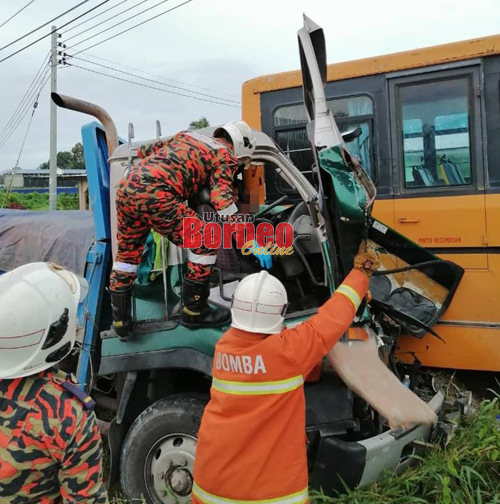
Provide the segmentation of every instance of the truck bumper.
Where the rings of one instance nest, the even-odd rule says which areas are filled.
[[[357,442],[347,442],[332,436],[325,437],[321,440],[311,476],[311,485],[314,489],[321,490],[327,495],[331,495],[336,491],[344,491],[344,482],[348,487],[365,486],[374,482],[386,471],[402,472],[410,465],[412,455],[418,454],[424,449],[414,442],[418,440],[427,441],[430,437],[433,427],[427,426],[416,426],[407,430],[391,431]],[[444,402],[443,393],[437,393],[428,404],[438,415],[441,410]]]
[[[411,460],[411,456],[418,452],[418,446],[413,442],[419,440],[428,441],[433,427],[429,425],[420,425],[407,430],[389,431],[380,435],[358,442],[366,448],[366,461],[364,469],[359,485],[363,486],[371,484],[378,479],[384,470],[400,472],[404,471],[410,464]],[[444,395],[441,393],[437,393],[428,404],[437,415],[441,410],[444,402]]]

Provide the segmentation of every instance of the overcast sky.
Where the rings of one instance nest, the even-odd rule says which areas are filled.
[[[139,72],[91,57],[96,56],[141,69],[178,82],[168,81],[171,85],[239,101],[242,83],[248,79],[270,73],[299,68],[296,32],[301,26],[303,12],[323,27],[326,35],[328,63],[337,62],[500,33],[500,0],[315,0],[194,0],[184,6],[78,56],[129,72]],[[115,80],[76,68],[63,68],[58,73],[58,92],[98,103],[115,119],[120,136],[127,137],[127,123],[133,121],[137,140],[155,137],[155,119],[161,119],[163,134],[172,133],[187,127],[190,121],[205,116],[214,124],[240,118],[240,109],[187,98]],[[20,102],[50,47],[50,36],[32,47],[0,64],[0,132]],[[0,30],[0,48],[82,1],[78,0],[36,0]],[[49,82],[42,92],[20,163],[21,168],[35,168],[49,157]],[[171,0],[141,15],[137,14],[162,0],[147,0],[136,8],[67,42],[70,47],[130,16],[137,17],[68,51],[74,53],[185,1]],[[88,121],[84,115],[58,109],[58,150],[69,150],[80,138],[80,127]],[[29,119],[28,113],[7,143],[0,150],[0,171],[14,167]],[[113,10],[69,32],[61,37],[63,41],[124,10],[137,4],[142,0],[112,0],[74,24],[122,2]],[[0,0],[0,24],[29,2],[29,0]],[[51,30],[47,27],[0,52],[1,59]],[[104,0],[91,0],[54,23],[60,26]],[[128,79],[138,80],[85,62],[73,60],[76,64]],[[158,77],[141,73],[145,77],[158,81]],[[162,87],[154,83],[143,82],[148,85]],[[183,93],[176,88],[164,88]]]

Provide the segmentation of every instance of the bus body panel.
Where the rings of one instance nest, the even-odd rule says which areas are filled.
[[[363,165],[368,161],[370,174],[377,184],[378,196],[372,213],[375,217],[439,256],[457,263],[465,269],[465,274],[449,309],[435,329],[445,339],[446,345],[428,334],[421,341],[411,337],[402,337],[399,358],[413,362],[412,352],[427,366],[500,371],[500,314],[499,310],[500,262],[500,35],[488,37],[349,62],[328,65],[325,93],[340,127],[356,121],[363,123],[367,131]],[[243,119],[270,135],[304,172],[309,159],[299,130],[303,124],[300,108],[302,101],[301,77],[299,70],[252,79],[243,85]],[[369,97],[373,108],[337,106],[344,99],[361,102],[361,97]],[[432,132],[423,128],[427,123],[433,126]]]

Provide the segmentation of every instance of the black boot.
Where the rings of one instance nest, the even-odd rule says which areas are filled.
[[[183,299],[183,309],[181,313],[181,324],[190,328],[213,327],[219,327],[227,325],[231,322],[231,315],[230,311],[223,308],[213,309],[208,306],[209,290],[209,282],[197,282],[184,277],[182,297]]]
[[[132,294],[133,288],[132,286],[127,289],[122,291],[116,291],[109,289],[108,290],[111,297],[112,310],[113,326],[120,340],[127,341],[130,337],[133,323],[132,318]]]

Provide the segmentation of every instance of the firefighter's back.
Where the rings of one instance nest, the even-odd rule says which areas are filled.
[[[287,351],[282,334],[258,335],[231,327],[215,347],[211,400],[205,411],[199,436],[194,476],[196,497],[208,503],[215,502],[211,496],[220,496],[236,500],[264,500],[270,496],[289,497],[298,493],[304,495],[303,501],[307,499],[307,481],[305,439],[305,410],[302,374],[292,355]]]
[[[101,461],[101,441],[90,398],[82,393],[65,373],[51,370],[37,374],[22,378],[0,380],[0,484],[0,502],[19,504],[38,502],[49,504],[63,502],[63,497],[91,504],[102,504],[108,501],[102,482]]]

